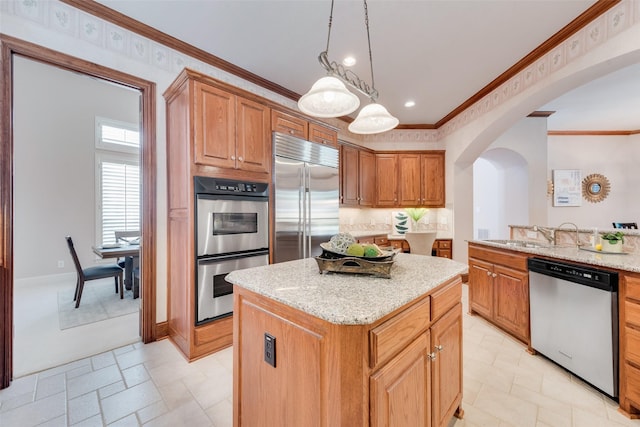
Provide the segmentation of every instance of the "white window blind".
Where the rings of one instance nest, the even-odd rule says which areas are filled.
[[[103,161],[101,167],[102,198],[101,202],[102,210],[102,244],[116,244],[114,231],[127,231],[140,230],[140,191],[139,166],[125,163],[118,163]]]
[[[96,133],[97,209],[96,213],[97,221],[97,244],[116,244],[114,231],[140,231],[140,182],[139,159],[140,134],[137,125],[102,117],[96,117]]]

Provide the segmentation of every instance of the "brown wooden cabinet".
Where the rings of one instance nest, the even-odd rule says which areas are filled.
[[[340,144],[340,173],[341,177],[340,196],[340,202],[342,206],[352,206],[356,207],[361,206],[368,207],[373,206],[375,199],[375,156],[371,151],[345,144]]]
[[[337,131],[333,128],[309,121],[301,117],[295,116],[279,110],[272,110],[271,115],[271,127],[273,131],[290,135],[313,142],[338,148]]]
[[[512,251],[496,249],[469,243],[469,313],[477,313],[530,346],[529,315],[529,290],[527,260],[527,256]]]
[[[234,327],[234,419],[237,427],[259,425],[349,426],[447,426],[452,416],[462,417],[462,314],[460,278],[455,278],[370,325],[343,325],[330,323],[240,287],[236,287],[234,310],[238,320]],[[276,367],[264,362],[264,332],[276,337]]]
[[[257,102],[247,99],[201,81],[194,81],[192,110],[193,114],[195,155],[194,162],[198,164],[222,168],[235,169],[254,172],[269,173],[271,165],[270,108]]]
[[[169,337],[189,360],[196,359],[232,344],[232,316],[195,327],[196,288],[195,269],[195,215],[194,176],[210,176],[269,182],[271,165],[270,107],[257,97],[192,70],[185,69],[165,92],[167,124],[167,196],[168,205],[167,232],[167,328]]]
[[[445,207],[445,177],[444,173],[445,157],[445,151],[430,151],[428,152],[408,152],[376,153],[376,166],[377,192],[376,207]]]
[[[619,395],[620,411],[629,417],[635,419],[640,418],[640,274],[626,273],[620,275],[619,292],[619,329],[620,337],[619,344],[620,358]]]
[[[452,239],[437,239],[434,243],[435,256],[442,257],[452,259]]]

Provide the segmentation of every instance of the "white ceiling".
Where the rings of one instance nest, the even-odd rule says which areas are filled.
[[[368,5],[375,84],[380,94],[379,101],[404,124],[435,124],[456,108],[594,4],[596,0],[368,0]],[[325,72],[316,59],[326,45],[331,0],[166,0],[160,1],[126,0],[98,0],[102,4],[302,95]],[[540,108],[557,111],[549,120],[549,130],[640,130],[640,64],[593,82]],[[360,61],[352,68],[364,81],[371,82],[367,50],[363,2],[359,0],[335,0],[329,58],[338,62],[349,53]],[[406,100],[415,100],[414,108],[403,107]]]

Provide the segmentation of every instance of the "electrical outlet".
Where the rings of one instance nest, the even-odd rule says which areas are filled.
[[[264,337],[264,361],[276,368],[276,338],[265,332]]]
[[[64,268],[64,262],[63,260],[59,260],[58,263],[58,268]]]

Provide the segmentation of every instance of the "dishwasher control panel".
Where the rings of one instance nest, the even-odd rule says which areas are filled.
[[[529,258],[528,263],[529,271],[567,280],[611,292],[617,292],[618,286],[618,273],[593,268],[550,260],[537,258]]]

